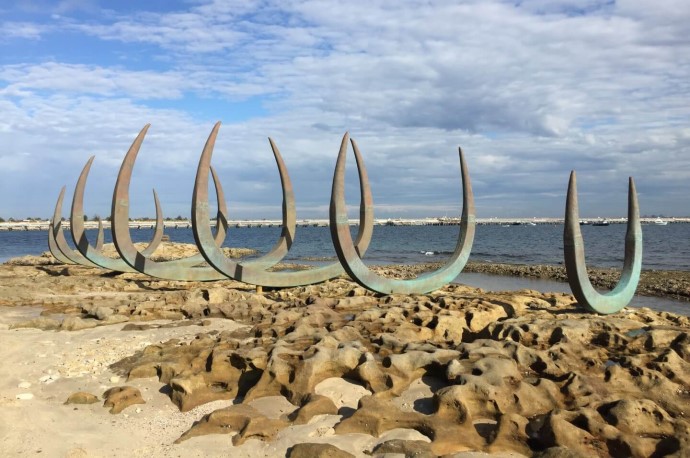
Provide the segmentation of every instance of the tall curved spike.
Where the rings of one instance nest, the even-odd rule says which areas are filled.
[[[468,260],[473,242],[475,230],[475,214],[473,196],[468,170],[464,159],[463,152],[459,149],[460,164],[463,190],[463,208],[460,232],[454,253],[446,264],[437,270],[409,280],[390,279],[379,276],[368,268],[361,259],[353,243],[349,228],[345,196],[345,167],[347,152],[347,133],[342,142],[334,174],[329,214],[331,237],[339,260],[350,277],[365,288],[384,294],[400,293],[405,294],[417,294],[426,293],[437,289],[450,282],[458,276]]]
[[[101,267],[115,271],[122,272],[138,272],[121,259],[114,259],[103,255],[101,251],[92,246],[88,240],[84,226],[84,219],[83,202],[85,186],[91,166],[95,156],[91,156],[82,171],[76,185],[71,208],[70,224],[72,236],[75,244],[84,257]],[[154,231],[154,237],[162,235],[162,231]],[[151,243],[157,245],[161,241],[154,238]],[[157,225],[162,218],[157,215]],[[161,210],[157,205],[157,214]]]
[[[209,264],[230,278],[256,285],[272,287],[287,287],[317,283],[330,279],[343,273],[343,268],[338,262],[308,270],[296,272],[267,272],[265,264],[260,261],[238,262],[230,260],[211,242],[211,228],[208,222],[208,172],[220,123],[216,123],[205,145],[199,162],[192,201],[192,216],[194,235],[197,245]],[[360,180],[360,222],[356,248],[363,254],[369,245],[374,224],[373,206],[369,181],[363,161],[355,144],[353,142]],[[285,180],[281,179],[284,188],[289,179],[286,169],[275,143],[269,138],[278,167],[285,176]]]
[[[63,264],[73,265],[77,263],[68,258],[58,247],[55,238],[55,232],[57,231],[52,220],[51,220],[49,224],[48,235],[48,242],[49,250],[52,256],[58,261]]]
[[[290,287],[321,282],[339,275],[344,271],[339,263],[334,263],[313,269],[295,272],[268,272],[263,262],[248,262],[238,263],[227,258],[212,242],[211,229],[209,224],[208,201],[208,173],[216,138],[221,124],[217,123],[212,130],[206,143],[199,162],[192,201],[192,212],[194,236],[200,251],[211,265],[230,278],[251,284],[270,287]],[[363,254],[368,246],[373,229],[373,206],[368,179],[363,161],[356,150],[360,182],[361,199],[360,208],[360,223],[358,239],[358,250]],[[274,143],[270,139],[275,157],[282,175],[284,166],[282,159]],[[285,168],[284,173],[283,188],[289,179]]]
[[[148,258],[153,254],[160,244],[162,242],[164,229],[164,221],[163,214],[160,203],[158,198],[157,193],[154,189],[152,189],[156,211],[156,222],[153,236],[151,241],[147,247],[141,252],[143,256]]]
[[[629,178],[627,231],[625,241],[625,255],[622,273],[619,281],[613,290],[604,294],[598,293],[592,286],[587,274],[583,240],[579,224],[579,211],[577,193],[576,173],[572,171],[570,177],[566,205],[564,236],[564,254],[567,277],[572,291],[579,304],[590,311],[602,314],[611,314],[619,311],[628,304],[634,295],[640,277],[642,260],[642,233],[637,196],[633,177]]]
[[[61,190],[55,206],[54,213],[49,225],[48,236],[48,242],[49,250],[54,257],[63,264],[79,264],[91,267],[97,267],[87,260],[78,252],[73,250],[67,245],[62,228],[61,221],[61,212],[62,204],[66,188],[64,185]]]
[[[132,268],[145,274],[162,279],[188,281],[208,281],[226,278],[210,267],[192,267],[204,262],[203,256],[199,254],[183,259],[158,262],[154,261],[138,250],[132,241],[128,223],[129,217],[129,188],[133,169],[137,156],[150,124],[147,124],[140,132],[130,147],[122,163],[115,186],[112,203],[112,233],[115,246],[123,260]],[[214,175],[218,200],[218,220],[216,236],[214,243],[221,246],[225,238],[227,227],[227,210],[222,187]]]
[[[282,203],[282,228],[280,237],[268,253],[259,258],[249,261],[252,265],[261,266],[266,269],[280,262],[285,256],[294,242],[296,227],[296,212],[294,190],[288,174],[287,168],[277,147],[273,140],[269,137],[268,139],[279,171],[283,198]]]
[[[101,219],[99,216],[98,221],[98,232],[96,246],[96,250],[101,251],[102,251],[104,243],[104,235],[103,224]]]

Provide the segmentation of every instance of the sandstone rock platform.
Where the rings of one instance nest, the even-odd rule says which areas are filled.
[[[209,283],[160,281],[139,274],[116,274],[80,266],[0,264],[0,355],[4,362],[0,379],[0,424],[0,435],[10,455],[43,453],[52,456],[409,456],[686,456],[690,455],[690,317],[631,307],[609,317],[583,313],[570,294],[529,291],[491,292],[454,284],[427,295],[372,295],[344,277],[313,286],[257,292],[250,286],[229,280]],[[99,403],[65,405],[71,393],[107,393],[120,413],[112,414]],[[28,390],[34,397],[17,398]]]

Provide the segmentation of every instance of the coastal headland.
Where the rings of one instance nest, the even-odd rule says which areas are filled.
[[[487,453],[497,457],[690,456],[690,317],[630,306],[610,317],[584,313],[570,294],[531,291],[499,292],[453,284],[426,295],[374,295],[344,277],[316,285],[258,292],[251,286],[229,280],[208,283],[163,281],[139,274],[117,274],[87,267],[59,265],[48,255],[15,259],[0,266],[0,406],[0,436],[6,456],[122,456],[345,457],[354,456],[477,457]],[[676,297],[689,290],[688,274],[663,281],[649,273],[649,291]],[[412,276],[427,267],[377,266],[387,276]],[[542,266],[524,266],[512,275],[561,275]],[[178,247],[164,243],[162,258],[183,255]],[[614,272],[593,273],[593,282],[616,281]],[[489,273],[508,273],[509,267],[488,265]]]

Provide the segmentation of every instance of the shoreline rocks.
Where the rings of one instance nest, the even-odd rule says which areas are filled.
[[[322,418],[331,418],[332,430],[327,437],[332,446],[348,453],[337,437],[371,437],[368,448],[355,450],[358,454],[405,450],[436,456],[475,451],[536,456],[657,456],[690,454],[690,317],[632,307],[606,317],[581,311],[571,294],[529,291],[491,292],[461,285],[449,285],[430,294],[381,296],[366,291],[345,277],[315,285],[256,293],[251,286],[229,280],[211,283],[162,281],[136,274],[111,275],[103,271],[75,266],[29,266],[1,265],[0,269],[2,306],[17,312],[24,308],[40,315],[6,324],[1,332],[73,335],[116,328],[125,340],[141,336],[126,352],[117,352],[121,339],[96,339],[90,346],[73,349],[87,374],[101,374],[106,356],[109,381],[127,384],[109,389],[107,405],[117,412],[135,403],[149,403],[148,393],[138,389],[142,380],[158,380],[170,406],[186,414],[212,402],[234,403],[196,417],[177,438],[178,447],[194,436],[196,445],[207,434],[231,434],[233,446],[242,447],[258,442],[274,444],[289,431],[299,431]],[[280,398],[289,406],[283,415],[271,416],[259,407],[262,400]],[[330,447],[291,444],[292,453],[340,453]],[[84,375],[75,365],[50,387]],[[208,326],[210,320],[241,323],[232,330]],[[356,403],[342,404],[343,390],[357,393]],[[390,275],[408,275],[412,270],[378,267]],[[164,330],[167,338],[150,340],[147,336]],[[385,438],[402,429],[408,439]],[[314,444],[312,436],[295,439],[301,444]],[[71,415],[88,415],[85,408]]]

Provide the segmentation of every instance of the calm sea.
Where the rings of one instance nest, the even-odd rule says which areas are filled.
[[[522,264],[548,264],[557,265],[563,263],[562,244],[563,225],[514,226],[482,225],[477,227],[475,239],[470,260]],[[442,261],[454,250],[459,226],[376,226],[371,244],[364,259],[374,264]],[[675,223],[666,226],[644,225],[643,269],[690,270],[690,224]],[[613,224],[607,227],[582,226],[587,264],[594,267],[621,267],[624,253],[625,224]],[[294,244],[285,260],[292,262],[305,262],[316,259],[323,260],[336,259],[327,227],[298,227]],[[0,235],[0,263],[12,257],[41,253],[48,250],[46,233],[41,231],[2,231]],[[272,247],[280,233],[280,227],[230,228],[224,246],[246,247],[265,252]],[[191,229],[168,229],[165,230],[173,242],[195,243]],[[131,230],[134,241],[148,241],[152,235],[152,229]],[[93,242],[96,238],[96,230],[86,232]],[[111,242],[110,231],[105,230],[106,243]]]
[[[563,263],[562,244],[563,225],[512,226],[482,225],[477,227],[475,239],[470,260],[501,263],[558,265]],[[459,226],[375,226],[371,245],[364,258],[370,264],[407,263],[442,261],[447,258],[454,248],[459,230]],[[690,270],[690,224],[675,223],[666,226],[644,225],[643,269]],[[623,267],[625,225],[615,224],[608,226],[582,226],[588,267]],[[315,263],[336,259],[327,227],[298,227],[294,245],[284,261],[302,263]],[[551,291],[569,292],[569,284],[547,280],[462,273],[457,281],[466,284],[490,290],[517,290],[525,288],[546,292]],[[47,233],[37,231],[16,231],[12,232],[0,232],[0,263],[10,258],[47,251]],[[254,248],[264,253],[272,247],[280,233],[280,228],[255,228],[230,228],[224,246]],[[690,315],[690,303],[668,299],[636,296],[630,305],[643,306]],[[191,229],[165,229],[173,242],[194,243]],[[152,236],[152,229],[131,230],[133,241],[148,241]],[[95,242],[96,230],[87,231],[89,239]],[[112,242],[108,229],[105,233],[106,243]]]

